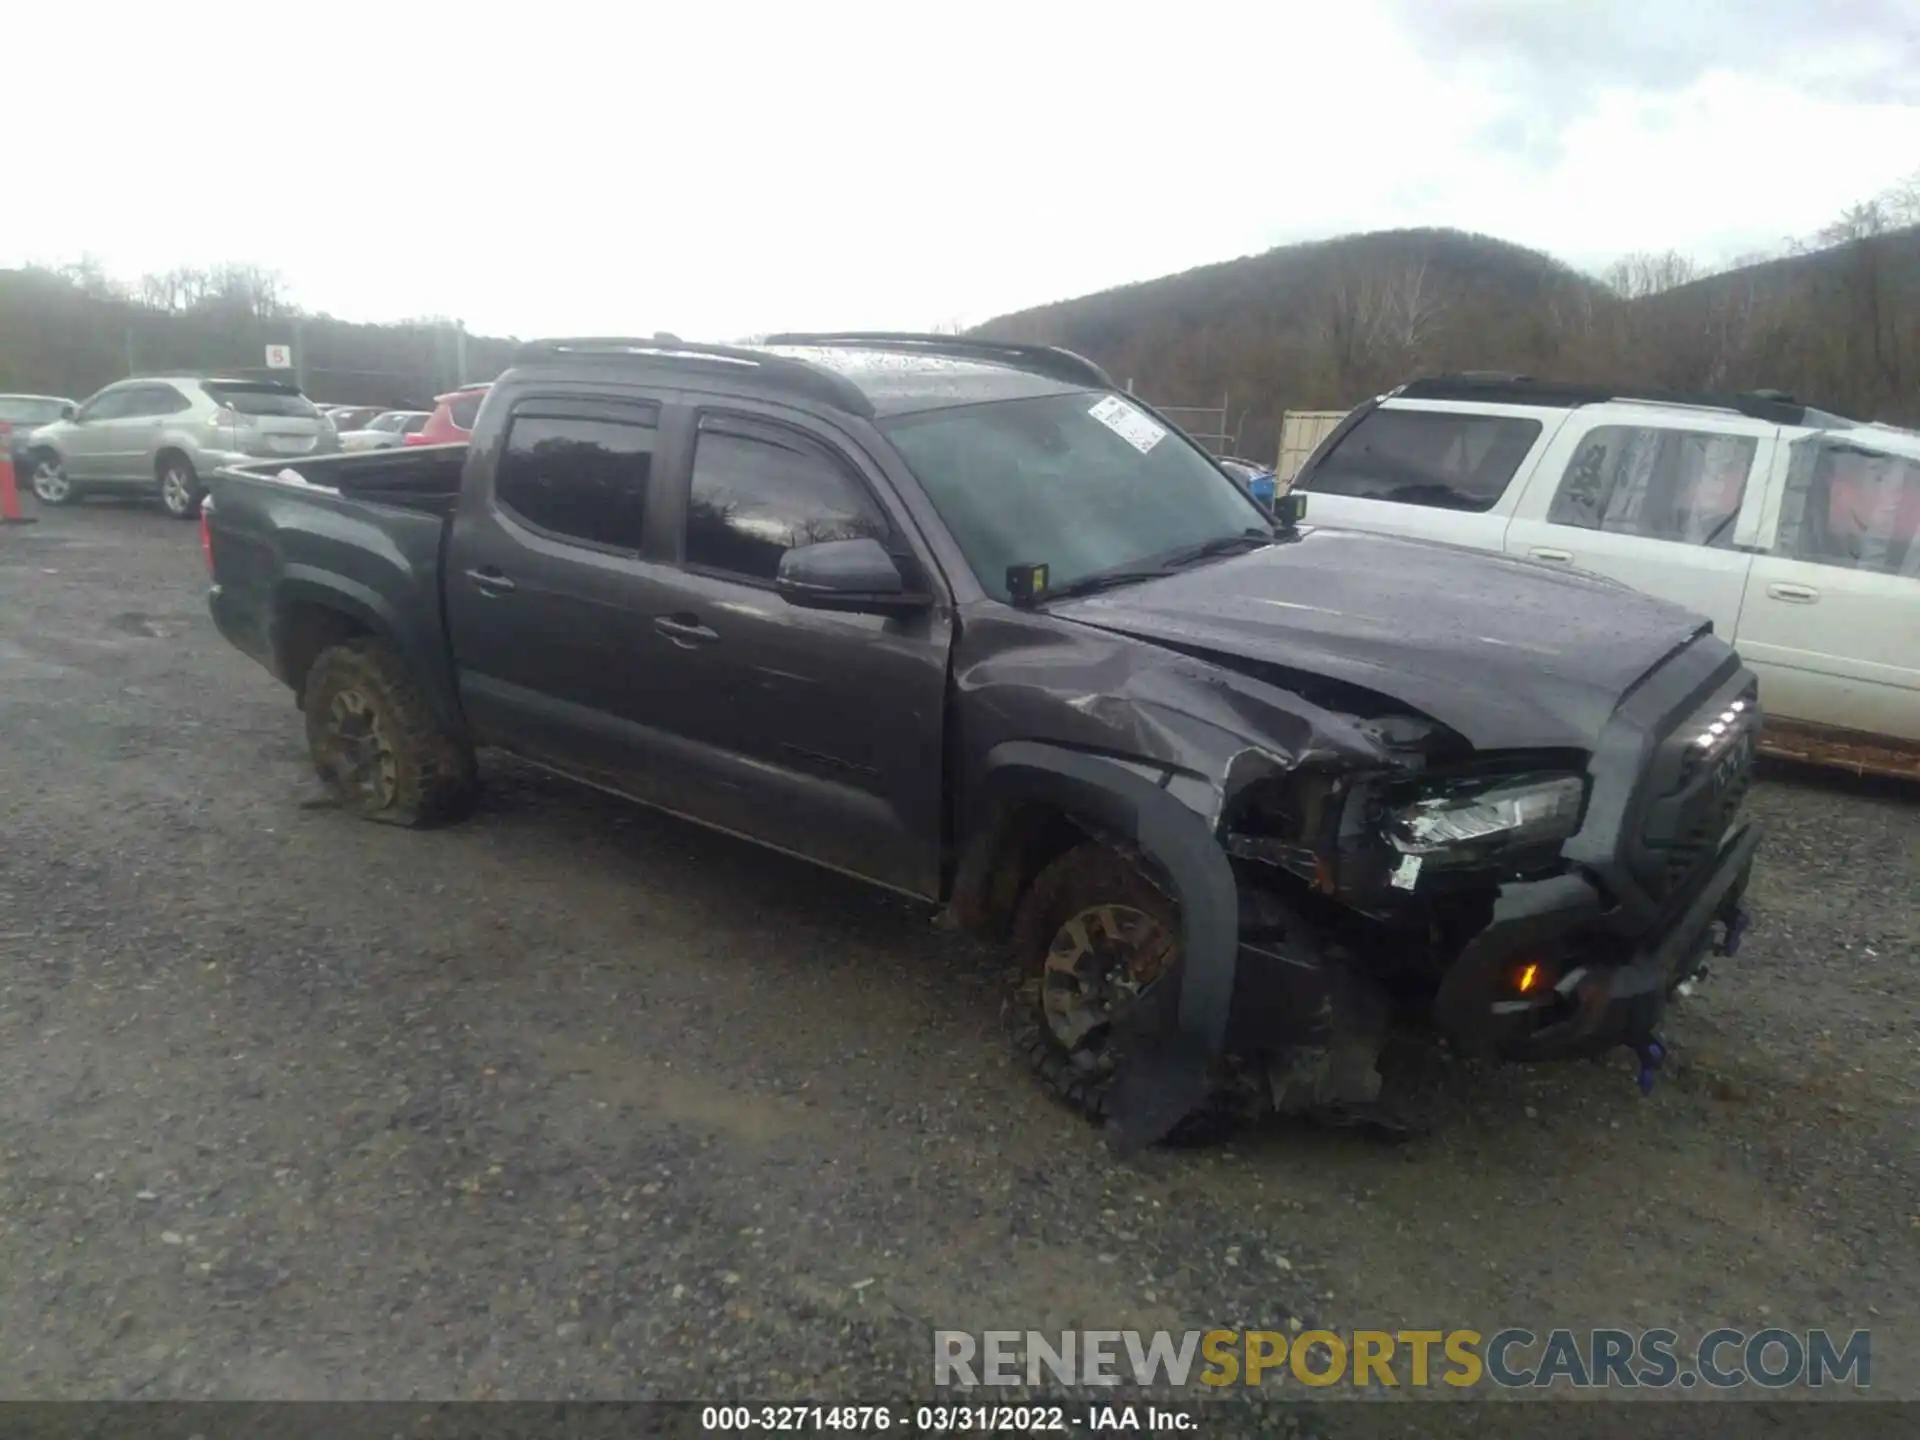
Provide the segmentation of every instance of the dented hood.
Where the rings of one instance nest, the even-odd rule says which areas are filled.
[[[1444,544],[1315,527],[1287,542],[1113,591],[1047,606],[1058,617],[1145,640],[1345,681],[1397,701],[1449,726],[1478,749],[1594,747],[1619,701],[1652,669],[1710,626],[1704,617],[1607,580]]]

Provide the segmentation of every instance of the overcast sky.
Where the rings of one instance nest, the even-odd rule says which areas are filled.
[[[83,23],[28,0],[7,14],[9,173],[0,265],[96,255],[116,276],[231,258],[281,271],[298,303],[362,321],[441,312],[491,334],[671,331],[711,339],[795,326],[919,328],[963,322],[1309,238],[1408,225],[1456,225],[1533,246],[1590,269],[1627,250],[1677,248],[1711,261],[1805,234],[1920,166],[1920,0],[1248,0],[1242,4],[968,0],[964,3],[546,3],[506,7],[355,3],[92,7]],[[61,158],[28,166],[19,156],[43,145]]]

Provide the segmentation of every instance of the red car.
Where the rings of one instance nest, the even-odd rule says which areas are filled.
[[[490,388],[490,384],[479,384],[461,388],[436,397],[435,406],[430,417],[421,429],[403,437],[402,445],[409,446],[461,443],[468,439],[481,403]]]

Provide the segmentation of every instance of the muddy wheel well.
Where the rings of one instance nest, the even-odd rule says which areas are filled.
[[[1008,933],[1016,907],[1037,875],[1054,859],[1088,838],[1100,838],[1096,829],[1055,806],[1039,802],[1017,802],[997,808],[964,851],[956,872],[950,900],[950,913],[956,928],[989,939],[1002,939]]]
[[[279,659],[283,676],[294,691],[296,703],[303,703],[306,681],[314,661],[322,651],[348,640],[372,634],[371,628],[357,619],[327,606],[308,602],[297,602],[283,616],[278,639]]]

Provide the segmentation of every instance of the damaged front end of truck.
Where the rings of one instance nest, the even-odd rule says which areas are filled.
[[[1180,907],[1181,965],[1118,1022],[1120,1059],[1106,1111],[1110,1139],[1123,1150],[1164,1138],[1203,1103],[1230,1056],[1239,1075],[1260,1074],[1264,1101],[1284,1111],[1393,1129],[1405,1111],[1381,1095],[1377,1056],[1393,1028],[1422,1028],[1463,1054],[1515,1062],[1590,1056],[1623,1044],[1639,1055],[1646,1086],[1665,1052],[1658,1028],[1667,1002],[1700,974],[1710,954],[1736,949],[1745,922],[1741,902],[1759,833],[1739,818],[1761,716],[1751,674],[1711,635],[1688,641],[1602,706],[1487,693],[1478,715],[1456,697],[1467,682],[1423,686],[1401,675],[1398,697],[1284,656],[1225,646],[1206,628],[1086,608],[1080,637],[977,633],[979,661],[956,673],[969,712],[1050,737],[991,742],[976,762],[983,797],[1043,796],[1134,860]],[[1526,718],[1534,712],[1598,717],[1580,727]]]

